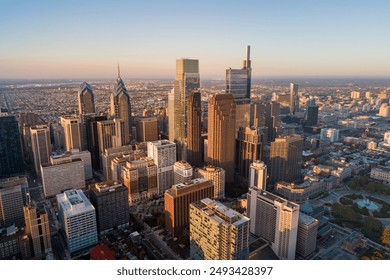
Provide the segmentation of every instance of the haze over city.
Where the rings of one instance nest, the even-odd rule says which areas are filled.
[[[12,78],[23,79],[66,78],[109,78],[114,77],[117,63],[121,64],[123,78],[174,78],[174,60],[180,57],[199,58],[202,79],[212,78],[223,79],[225,68],[239,66],[243,58],[242,45],[250,44],[252,48],[253,78],[265,77],[330,76],[388,77],[390,72],[390,62],[386,59],[390,45],[388,12],[390,5],[389,1],[248,1],[244,3],[235,1],[129,1],[113,1],[99,2],[99,6],[92,1],[2,1],[0,11],[0,75],[2,79]]]

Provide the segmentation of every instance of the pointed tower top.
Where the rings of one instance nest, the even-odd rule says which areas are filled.
[[[118,62],[118,79],[121,79],[120,74],[120,66]]]

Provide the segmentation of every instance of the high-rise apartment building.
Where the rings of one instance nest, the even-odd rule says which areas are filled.
[[[267,167],[264,163],[263,161],[256,160],[250,164],[249,179],[249,188],[253,186],[254,186],[260,190],[265,191],[266,191],[267,171]]]
[[[40,165],[42,164],[49,163],[50,159],[51,151],[51,147],[50,134],[49,127],[45,125],[38,125],[30,128],[31,142],[32,151],[34,168],[36,173],[40,175]]]
[[[247,212],[251,221],[250,226],[250,232],[258,236],[263,238],[271,244],[271,248],[278,257],[283,260],[290,260],[295,259],[298,229],[299,209],[299,205],[282,198],[271,193],[262,191],[255,187],[249,188],[248,199]]]
[[[196,177],[199,178],[204,178],[204,179],[212,181],[214,188],[214,193],[212,199],[221,199],[225,197],[225,179],[226,173],[224,169],[222,168],[209,165],[201,168],[197,168],[195,172],[196,172]]]
[[[25,232],[29,237],[32,244],[33,252],[33,258],[39,260],[44,259],[47,253],[51,252],[52,247],[51,243],[49,221],[48,214],[44,207],[38,207],[29,203],[28,205],[23,208],[24,212],[25,226]]]
[[[157,141],[159,138],[158,134],[157,117],[138,117],[136,121],[136,138],[137,142]]]
[[[190,203],[200,200],[204,198],[209,198],[213,196],[213,185],[211,181],[198,178],[200,179],[194,179],[186,183],[182,183],[174,185],[169,189],[165,192],[164,196],[165,206],[165,222],[166,230],[172,233],[173,236],[179,236],[184,230],[188,230],[189,226]]]
[[[186,160],[187,140],[187,135],[188,113],[187,106],[190,95],[193,90],[198,90],[200,86],[199,65],[199,61],[196,59],[176,59],[176,76],[173,90],[168,95],[168,107],[169,129],[169,140],[177,143],[178,147],[177,146],[178,159]]]
[[[79,114],[88,114],[95,113],[95,110],[94,95],[92,87],[89,83],[85,82],[84,82],[80,85],[78,93],[78,102]]]
[[[83,150],[82,133],[80,118],[77,116],[61,116],[60,119],[61,126],[63,127],[64,133],[64,138],[65,150],[67,151],[71,151],[72,149],[76,149]]]
[[[19,129],[17,120],[16,120],[15,116],[0,116],[0,156],[1,160],[0,169],[0,178],[4,178],[12,176],[22,172],[24,168],[22,153],[22,146],[21,146]]]
[[[299,135],[294,134],[277,138],[271,143],[270,152],[270,181],[274,183],[280,181],[292,182],[300,178],[301,176],[302,153],[303,149],[303,138]]]
[[[307,102],[306,106],[306,110],[305,115],[306,125],[311,126],[316,126],[318,122],[318,107],[316,104],[315,98],[311,97]]]
[[[163,194],[167,189],[171,187],[174,181],[173,166],[176,161],[176,143],[166,140],[158,140],[160,141],[148,142],[147,145],[147,156],[153,158],[153,160],[157,166],[157,173],[158,193]]]
[[[191,181],[193,177],[193,169],[191,165],[188,162],[184,161],[178,161],[173,165],[174,179],[174,184],[185,183]]]
[[[90,200],[96,211],[97,225],[98,233],[103,234],[111,230],[117,228],[119,229],[127,227],[129,223],[128,189],[120,183],[109,181],[97,183],[90,187],[89,194]]]
[[[206,198],[199,201],[194,202],[190,204],[190,253],[191,259],[200,260],[247,260],[249,257],[249,218],[226,206],[219,202]]]
[[[234,98],[232,94],[214,94],[210,99],[208,107],[208,148],[207,146],[208,154],[208,164],[221,167],[226,171],[226,183],[228,186],[232,185],[234,181],[235,157],[235,120],[236,114]]]
[[[308,256],[315,251],[317,242],[317,234],[318,230],[319,222],[318,220],[301,212],[300,211],[299,217],[297,237],[296,254],[297,254],[303,257],[307,257]]]
[[[22,227],[24,224],[24,218],[23,211],[24,201],[23,194],[28,186],[25,177],[23,181],[22,178],[16,177],[11,178],[0,180],[0,228],[8,227],[14,224],[18,227]]]
[[[193,90],[190,94],[188,102],[187,111],[188,120],[187,151],[187,162],[194,166],[200,167],[203,161],[203,142],[201,134],[201,117],[202,113],[201,106],[201,93],[197,90]]]
[[[148,157],[143,157],[137,160],[129,161],[122,167],[123,185],[128,188],[128,203],[133,204],[148,198],[150,198],[158,194],[157,175],[157,166],[154,162],[152,158]]]
[[[248,178],[249,174],[249,167],[252,162],[256,160],[261,160],[262,156],[263,142],[264,142],[262,130],[260,128],[250,127],[240,127],[238,131],[238,136],[236,140],[236,162],[238,174],[244,178]]]
[[[290,114],[293,115],[299,110],[299,102],[298,89],[298,85],[293,83],[290,83]]]
[[[63,193],[56,196],[58,207],[58,211],[59,221],[64,234],[67,246],[71,253],[94,245],[98,242],[97,233],[97,227],[95,209],[94,207],[81,190],[67,190]]]
[[[118,76],[114,90],[110,97],[110,106],[111,116],[114,118],[118,118],[123,120],[124,124],[123,144],[121,145],[126,145],[130,144],[130,139],[132,128],[131,108],[130,97],[128,93],[124,83],[122,79],[121,80],[119,65],[118,66]]]

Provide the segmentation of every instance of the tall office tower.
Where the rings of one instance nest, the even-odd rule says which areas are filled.
[[[158,193],[162,194],[169,188],[170,188],[174,181],[173,170],[173,166],[176,161],[176,143],[166,140],[158,140],[160,141],[148,142],[147,145],[147,156],[153,158],[153,160],[157,166],[158,170],[158,175],[157,179],[158,187]]]
[[[203,161],[202,158],[203,147],[203,143],[201,135],[201,117],[202,113],[201,106],[201,95],[200,91],[195,90],[191,92],[188,102],[187,110],[188,122],[187,153],[187,161],[193,166],[200,167]]]
[[[34,168],[36,173],[40,175],[40,165],[50,162],[51,148],[50,133],[48,125],[38,125],[30,128],[31,141],[32,151],[34,162]]]
[[[186,183],[180,183],[174,185],[164,193],[165,223],[166,229],[175,237],[179,237],[182,232],[189,229],[189,213],[190,203],[200,200],[204,198],[208,198],[213,196],[213,185],[211,181],[200,178],[194,179]]]
[[[84,188],[85,186],[85,176],[84,165],[83,161],[79,158],[71,159],[73,158],[60,156],[61,157],[52,157],[49,163],[43,164],[41,165],[41,169],[42,183],[45,197],[49,197],[54,196],[58,194],[67,189]]]
[[[142,153],[135,153],[132,149],[132,145],[127,145],[129,146],[123,146],[105,149],[103,154],[101,154],[101,162],[102,170],[105,180],[112,180],[112,160],[117,157],[122,156],[128,155],[133,156],[133,160],[138,159],[141,157],[146,156],[146,152],[142,150]]]
[[[290,83],[290,115],[294,115],[299,109],[299,102],[298,89],[298,85],[293,83]]]
[[[98,233],[103,234],[113,229],[119,229],[127,227],[129,224],[128,190],[122,184],[110,181],[96,183],[90,188],[89,193],[90,200],[96,211]]]
[[[215,199],[221,199],[225,197],[225,170],[222,168],[209,165],[201,168],[197,168],[195,172],[196,172],[196,178],[204,178],[204,179],[212,181],[214,188],[214,192],[212,197],[210,198]]]
[[[258,236],[263,238],[271,244],[271,248],[278,257],[283,260],[290,260],[295,259],[298,227],[299,211],[299,205],[282,198],[273,194],[262,191],[255,187],[251,187],[249,190],[248,197],[247,213],[251,221],[250,226],[250,232]]]
[[[226,171],[226,183],[228,187],[232,185],[234,181],[235,155],[235,121],[236,113],[234,99],[232,94],[214,94],[210,99],[208,109],[209,116],[208,117],[208,164],[221,167]]]
[[[255,104],[251,104],[251,117],[250,126],[259,127],[264,127],[265,125],[265,106],[264,104],[254,103]]]
[[[0,156],[1,160],[0,169],[0,178],[9,177],[22,172],[24,168],[24,166],[21,148],[20,135],[17,121],[15,116],[0,116]]]
[[[60,124],[59,122],[54,122],[50,124],[50,132],[51,138],[53,141],[53,148],[55,151],[58,150],[64,150],[65,145],[64,144],[64,132],[63,128]],[[31,150],[31,142],[30,131],[30,127],[26,127],[24,127],[24,138],[25,140],[27,135],[29,136],[28,140],[26,141],[28,144],[29,149]],[[28,135],[26,132],[25,134],[26,128],[28,129]]]
[[[133,204],[148,198],[150,198],[158,194],[157,175],[157,166],[154,162],[152,158],[148,157],[143,157],[140,159],[131,161],[126,163],[122,169],[123,181],[125,186],[128,190],[128,203],[132,205]]]
[[[21,129],[24,126],[34,126],[39,124],[39,115],[32,112],[23,112],[19,114],[19,125]]]
[[[266,103],[265,110],[265,124],[268,130],[268,142],[270,142],[274,141],[276,137],[280,135],[282,130],[280,112],[280,105],[278,102],[274,101],[270,101],[269,103]]]
[[[89,83],[85,82],[83,82],[80,86],[78,93],[78,103],[79,113],[80,115],[84,114],[88,114],[95,113],[94,93],[93,92],[92,87]]]
[[[64,233],[67,246],[71,253],[89,247],[98,243],[97,228],[95,209],[94,207],[81,190],[69,190],[56,196],[58,207],[59,222]]]
[[[136,123],[136,138],[137,142],[157,141],[158,139],[158,133],[157,118],[155,117],[138,117]]]
[[[110,97],[110,106],[111,116],[114,118],[121,118],[124,122],[124,140],[123,145],[127,145],[130,144],[132,125],[131,110],[130,97],[128,93],[124,83],[120,75],[120,69],[118,64],[118,76],[114,90]]]
[[[30,203],[23,208],[24,212],[25,226],[25,232],[29,237],[32,244],[34,259],[44,259],[47,253],[51,251],[52,248],[50,236],[50,231],[48,214],[44,207],[38,207]]]
[[[101,121],[97,122],[97,128],[99,147],[99,154],[104,153],[104,150],[110,148],[123,146],[126,142],[125,137],[126,136],[125,131],[125,122],[121,119],[115,119],[111,120]]]
[[[29,188],[28,181],[26,177],[14,176],[16,177],[11,177],[3,179],[0,179],[0,188],[7,188],[18,187],[20,186],[22,194],[22,197],[23,205],[27,205],[27,197],[29,192]]]
[[[65,150],[67,151],[71,151],[72,149],[76,149],[83,150],[82,134],[80,118],[77,116],[61,116],[60,119],[61,126],[63,127],[64,132],[64,136]]]
[[[257,160],[250,164],[249,183],[249,188],[255,186],[258,190],[266,191],[267,170],[267,166],[265,165],[263,161],[262,161]]]
[[[39,119],[39,115],[36,114],[31,112],[25,112],[19,114],[19,129],[22,136],[21,139],[23,155],[25,160],[29,162],[30,161],[32,157],[31,150],[31,144],[30,127],[33,126],[38,125],[40,121]]]
[[[191,165],[188,162],[184,161],[176,161],[173,167],[174,177],[174,184],[185,183],[191,181],[193,177],[193,169]]]
[[[198,90],[200,86],[199,65],[199,61],[196,59],[176,59],[176,76],[173,90],[169,93],[168,98],[169,140],[177,143],[178,147],[177,146],[178,159],[186,160],[187,138],[188,111],[187,110],[188,100],[192,91],[194,90]]]
[[[99,142],[98,137],[98,128],[97,123],[100,121],[105,121],[107,120],[107,116],[99,116],[92,114],[88,114],[84,116],[85,122],[86,139],[87,147],[88,151],[91,153],[91,158],[92,166],[94,170],[100,170],[101,166],[100,165]]]
[[[23,204],[23,183],[19,182],[18,176],[13,178],[5,179],[0,181],[0,228],[8,227],[14,224],[18,227],[22,227],[24,225]]]
[[[311,97],[308,101],[306,107],[306,111],[305,115],[306,125],[310,126],[314,126],[317,125],[318,121],[318,107],[316,104],[315,98],[313,97]]]
[[[276,138],[275,141],[271,143],[270,152],[270,166],[271,164],[270,181],[273,183],[280,181],[292,182],[300,178],[301,176],[302,153],[303,149],[303,138],[299,135],[294,134],[282,137]]]
[[[194,260],[248,260],[249,256],[249,218],[230,208],[217,201],[207,198],[194,202],[190,204],[190,258]]]
[[[298,230],[297,237],[296,254],[297,254],[305,258],[315,251],[317,242],[317,234],[318,230],[319,222],[318,220],[301,212],[299,214]]]
[[[253,161],[262,159],[263,139],[263,134],[260,128],[250,127],[240,127],[238,133],[238,137],[236,140],[236,160],[237,170],[239,175],[245,178],[249,178],[249,166]]]

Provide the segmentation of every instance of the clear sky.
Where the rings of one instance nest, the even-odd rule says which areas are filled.
[[[124,78],[174,78],[176,57],[199,58],[201,78],[224,78],[226,68],[240,68],[245,55],[246,45],[251,45],[253,77],[287,76],[390,76],[390,1],[309,0],[305,1],[251,0],[213,0],[172,1],[128,0],[96,1],[51,0],[47,1],[31,0],[0,0],[0,78],[115,78],[117,62],[121,64],[121,73]]]

